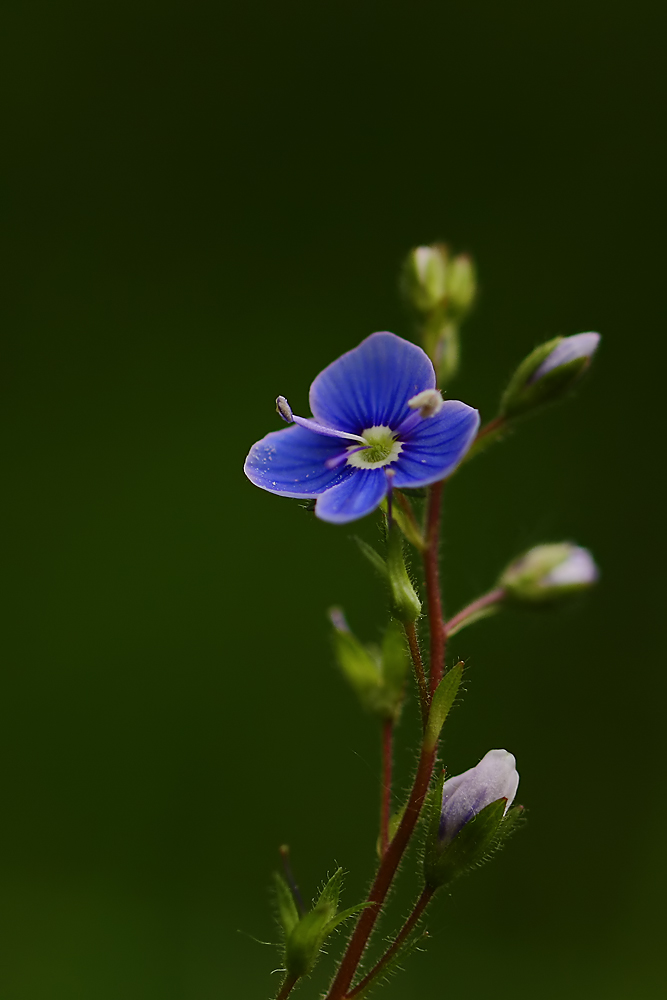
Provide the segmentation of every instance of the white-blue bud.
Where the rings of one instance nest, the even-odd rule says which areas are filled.
[[[506,799],[503,816],[515,798],[519,782],[519,777],[514,756],[502,748],[489,751],[476,766],[443,782],[442,803],[439,830],[440,847],[445,848],[459,834],[463,827],[487,806],[500,799]]]
[[[592,586],[599,579],[599,570],[590,552],[586,549],[571,543],[558,543],[537,546],[529,550],[509,565],[498,581],[498,586],[504,590],[507,597],[521,603],[551,603],[575,594]]]

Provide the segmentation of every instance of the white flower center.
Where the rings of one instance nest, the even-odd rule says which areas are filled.
[[[374,426],[364,430],[362,434],[367,446],[360,449],[358,445],[353,445],[347,449],[349,453],[347,464],[358,468],[378,468],[388,465],[397,459],[403,448],[402,443],[396,439],[390,427],[386,426]]]

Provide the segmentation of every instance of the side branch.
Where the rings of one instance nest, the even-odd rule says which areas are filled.
[[[412,912],[399,932],[397,936],[386,952],[375,966],[347,995],[347,1000],[351,1000],[364,990],[380,974],[391,961],[399,950],[410,933],[418,922],[434,894],[435,888],[425,887]]]
[[[361,914],[326,1000],[343,1000],[349,988],[406,848],[414,830],[429,788],[437,751],[437,745],[422,750],[411,794],[401,822],[382,859],[367,901],[377,905],[367,907]]]

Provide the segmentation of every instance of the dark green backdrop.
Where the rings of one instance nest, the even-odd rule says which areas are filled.
[[[432,945],[386,993],[398,1000],[450,997],[662,997],[665,880],[662,439],[658,434],[664,395],[664,7],[645,2],[406,2],[355,0],[245,4],[135,0],[45,3],[24,1],[3,7],[4,142],[2,422],[4,447],[1,887],[3,1000],[268,1000],[277,956],[247,935],[273,939],[267,887],[278,843],[288,840],[306,893],[338,862],[350,870],[345,903],[358,899],[372,870],[378,791],[377,736],[333,669],[323,610],[342,601],[358,633],[372,640],[383,619],[382,596],[348,535],[249,485],[240,470],[249,445],[277,424],[272,401],[279,391],[305,413],[309,381],[323,366],[377,328],[410,334],[394,285],[398,263],[408,246],[440,237],[477,255],[482,294],[464,339],[465,369],[454,391],[489,417],[513,365],[539,341],[558,334],[600,329],[605,339],[592,377],[571,402],[550,411],[460,476],[447,495],[444,555],[449,610],[477,594],[513,554],[538,541],[570,538],[593,548],[603,569],[602,586],[584,605],[552,617],[508,615],[461,634],[451,648],[470,662],[467,698],[450,725],[444,756],[453,772],[472,766],[490,746],[506,746],[517,755],[530,824],[493,865],[461,884],[432,911]],[[408,889],[395,895],[397,918],[407,905]],[[410,710],[402,733],[403,747],[416,722]],[[304,998],[325,986],[324,969]]]

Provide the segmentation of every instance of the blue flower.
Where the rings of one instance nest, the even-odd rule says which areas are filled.
[[[457,466],[475,439],[479,424],[479,412],[457,400],[441,400],[432,363],[421,348],[388,332],[374,333],[323,370],[311,385],[309,400],[314,419],[295,416],[284,397],[277,397],[277,411],[292,426],[265,436],[251,448],[244,467],[246,475],[256,486],[281,496],[317,499],[315,514],[326,522],[343,523],[358,519],[373,511],[384,500],[390,484],[398,489],[427,486],[448,476]]]

